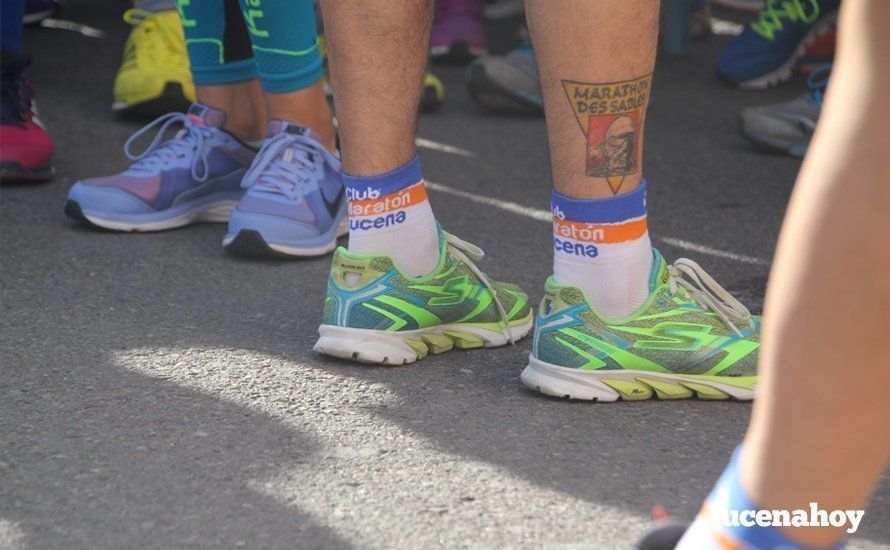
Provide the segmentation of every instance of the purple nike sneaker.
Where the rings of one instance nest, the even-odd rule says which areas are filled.
[[[240,183],[257,152],[222,129],[226,119],[224,112],[194,103],[187,114],[173,113],[162,116],[135,133],[125,144],[125,154],[135,161],[127,170],[117,175],[83,180],[74,184],[69,192],[65,213],[73,219],[86,225],[120,231],[156,231],[170,229],[198,222],[225,222],[244,193]],[[158,133],[146,150],[137,156],[129,152],[133,142],[159,124]],[[182,123],[182,127],[168,140],[164,140],[171,126]]]
[[[438,0],[431,40],[431,56],[435,60],[464,63],[476,58],[487,54],[484,30],[484,5],[482,0]]]
[[[341,175],[340,159],[320,144],[320,137],[311,129],[284,121],[271,121],[269,127],[269,135],[241,184],[248,190],[231,215],[228,232],[223,241],[225,249],[237,255],[268,257],[300,257],[324,255],[335,249],[338,237],[348,232],[346,203]]]

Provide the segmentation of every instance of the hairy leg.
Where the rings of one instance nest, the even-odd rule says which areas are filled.
[[[658,14],[658,0],[527,0],[527,16],[542,82],[554,187],[562,194],[576,198],[601,198],[632,192],[642,181],[642,153],[644,121],[656,51]]]
[[[405,164],[415,156],[415,129],[433,14],[433,2],[429,0],[407,0],[399,2],[388,0],[322,0],[326,31],[330,46],[332,82],[340,130],[344,172],[354,176],[368,176],[385,173]]]
[[[890,138],[890,106],[885,99],[890,87],[890,3],[883,0],[855,0],[843,3],[840,22],[839,51],[820,123],[797,183],[783,229],[770,282],[761,364],[762,380],[741,462],[742,485],[761,509],[806,509],[810,501],[827,510],[864,508],[890,456],[890,360],[884,350],[887,344],[887,313],[890,309],[890,254],[886,251],[890,236],[890,166],[886,148]],[[813,545],[831,544],[844,534],[834,528],[799,528],[786,533],[797,541]]]
[[[651,84],[657,38],[658,0],[527,0],[527,16],[542,82],[554,192],[552,202],[554,217],[554,280],[558,283],[580,287],[597,314],[614,320],[630,315],[647,302],[653,258],[646,222],[646,204],[642,165],[643,128]]]

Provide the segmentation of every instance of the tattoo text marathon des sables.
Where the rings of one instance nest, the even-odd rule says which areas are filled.
[[[586,142],[586,153],[585,172],[587,176],[605,178],[614,194],[618,194],[626,176],[639,171],[640,131],[650,93],[652,74],[631,80],[608,83],[589,83],[566,80],[562,81],[563,88]]]

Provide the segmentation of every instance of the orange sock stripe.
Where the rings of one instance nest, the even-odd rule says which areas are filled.
[[[647,218],[638,219],[616,224],[592,224],[581,222],[576,222],[554,218],[554,234],[559,237],[576,241],[603,244],[619,243],[640,238],[647,232]]]
[[[355,201],[350,201],[348,208],[348,213],[349,217],[359,217],[375,215],[380,215],[404,209],[408,207],[416,205],[428,200],[428,196],[422,181],[396,193],[385,195],[375,199],[366,199]]]

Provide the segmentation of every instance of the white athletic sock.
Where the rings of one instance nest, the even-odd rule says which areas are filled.
[[[653,260],[651,245],[646,223],[646,184],[644,180],[637,189],[627,194],[605,199],[575,199],[553,192],[552,204],[554,227],[554,277],[557,283],[577,286],[583,289],[591,305],[598,314],[608,319],[618,319],[628,316],[644,304],[650,293],[649,283]]]
[[[349,236],[348,251],[359,253],[380,253],[389,255],[401,271],[410,276],[422,276],[431,272],[439,262],[439,240],[438,227],[427,196],[418,158],[414,157],[409,163],[388,173],[370,177],[355,177],[344,174],[343,178],[349,209]]]

